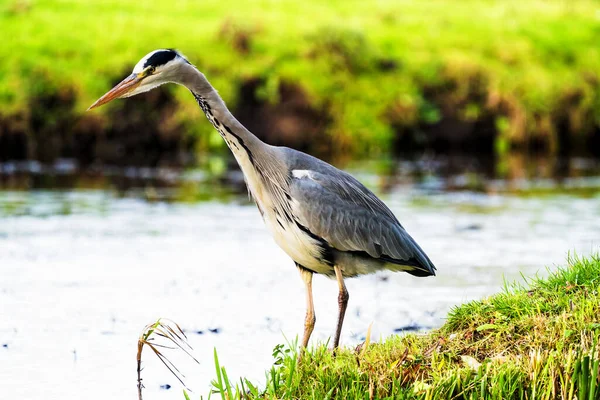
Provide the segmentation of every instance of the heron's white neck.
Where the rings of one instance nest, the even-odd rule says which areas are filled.
[[[262,147],[267,147],[264,143],[244,127],[231,113],[217,92],[208,81],[203,74],[190,64],[184,64],[181,69],[179,76],[180,83],[187,87],[192,93],[208,119],[222,136],[238,160],[238,156],[242,156],[243,150],[247,151],[258,150]],[[248,156],[252,159],[252,152]]]
[[[261,204],[263,196],[263,192],[265,188],[265,180],[263,174],[273,168],[281,169],[276,156],[271,150],[271,146],[264,143],[249,131],[232,115],[219,95],[203,74],[190,64],[186,64],[181,67],[177,82],[185,86],[191,91],[207,118],[221,135],[232,152],[244,174],[249,189],[253,197]]]

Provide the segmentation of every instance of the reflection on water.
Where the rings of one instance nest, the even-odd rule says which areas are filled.
[[[524,194],[565,191],[571,193],[594,195],[600,188],[600,160],[589,158],[558,158],[515,152],[504,155],[500,160],[462,155],[435,156],[426,154],[416,159],[382,159],[375,161],[353,161],[337,165],[352,172],[373,189],[384,194],[398,185],[416,185],[423,190],[443,191],[466,190],[488,193],[507,192]],[[117,195],[151,200],[191,202],[209,200],[231,200],[233,196],[246,191],[242,174],[230,157],[211,156],[202,162],[202,168],[191,169],[118,167],[104,166],[81,169],[71,160],[58,160],[54,165],[43,165],[35,161],[0,163],[0,189],[6,190],[55,189],[99,189],[112,191]]]
[[[0,196],[0,345],[0,385],[3,397],[77,399],[85,392],[88,399],[136,397],[135,348],[140,329],[158,317],[170,317],[186,330],[201,366],[182,365],[196,398],[207,393],[208,383],[213,377],[212,353],[214,346],[233,377],[243,375],[260,381],[271,362],[272,347],[301,333],[305,313],[303,285],[290,259],[272,242],[255,207],[248,201],[240,172],[221,166],[208,170],[185,172],[156,169],[120,169],[86,172],[4,171]],[[509,182],[477,169],[453,171],[450,161],[423,160],[413,163],[389,161],[376,165],[348,166],[362,181],[379,193],[436,264],[439,274],[434,278],[418,278],[403,274],[381,273],[349,280],[350,303],[341,341],[350,346],[361,341],[372,321],[374,339],[408,329],[438,327],[451,306],[499,291],[504,279],[513,280],[539,273],[562,263],[569,250],[584,254],[600,249],[600,197],[597,180],[589,169],[579,177],[523,179],[517,174]],[[319,276],[314,281],[317,321],[313,340],[325,341],[333,332],[337,308],[337,284]],[[180,385],[148,352],[144,371],[145,399],[181,399]],[[168,391],[159,388],[167,383],[174,388]]]

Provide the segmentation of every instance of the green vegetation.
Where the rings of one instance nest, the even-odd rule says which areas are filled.
[[[10,0],[0,5],[3,40],[0,53],[0,125],[12,132],[37,133],[42,122],[45,128],[77,133],[111,129],[112,120],[106,117],[123,107],[122,101],[93,114],[83,114],[87,106],[125,75],[144,54],[158,47],[177,47],[202,69],[234,110],[251,101],[240,94],[243,87],[252,87],[255,99],[276,110],[283,97],[292,95],[321,118],[310,146],[317,148],[331,137],[336,139],[338,151],[371,154],[386,152],[394,138],[417,143],[436,126],[445,132],[466,131],[474,135],[495,135],[495,152],[506,153],[509,143],[541,142],[553,152],[559,144],[558,131],[571,135],[574,142],[584,142],[600,125],[600,43],[599,6],[596,0],[467,0],[458,2],[405,0],[376,2],[267,0],[226,2],[210,1],[145,2],[136,1]],[[168,89],[178,107],[160,122],[162,130],[181,130],[201,138],[199,148],[223,147],[221,139],[204,123],[199,123],[199,111],[184,89]]]
[[[220,366],[215,351],[216,378],[212,395],[224,399],[256,398],[309,399],[371,399],[375,398],[406,399],[562,399],[594,400],[599,397],[600,329],[600,254],[586,258],[570,258],[567,267],[558,270],[545,279],[534,278],[525,284],[507,285],[502,293],[479,301],[474,301],[454,308],[441,328],[425,335],[394,336],[380,344],[365,343],[354,349],[343,349],[335,357],[325,344],[310,349],[299,364],[295,345],[275,347],[275,364],[267,374],[266,388],[262,390],[246,380],[236,383],[229,380],[224,367]]]

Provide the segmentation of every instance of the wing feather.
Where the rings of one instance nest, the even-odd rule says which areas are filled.
[[[423,251],[403,227],[385,204],[352,176],[342,171],[332,169],[331,173],[308,170],[293,170],[290,186],[290,194],[294,200],[293,211],[299,222],[314,234],[324,239],[336,250],[342,251],[367,253],[370,257],[402,265],[406,265],[419,269],[424,272],[434,274],[435,268]]]

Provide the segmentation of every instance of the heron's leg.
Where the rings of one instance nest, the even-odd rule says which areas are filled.
[[[349,295],[344,282],[342,273],[340,267],[336,265],[334,268],[339,288],[339,294],[338,298],[339,310],[337,327],[336,332],[334,339],[334,349],[338,348],[341,331],[346,310],[349,297]]]
[[[305,321],[304,333],[302,343],[301,353],[300,358],[304,350],[307,346],[311,335],[313,331],[316,319],[315,315],[312,291],[312,282],[313,272],[299,265],[297,265],[301,275],[306,287],[306,293],[307,309]]]

